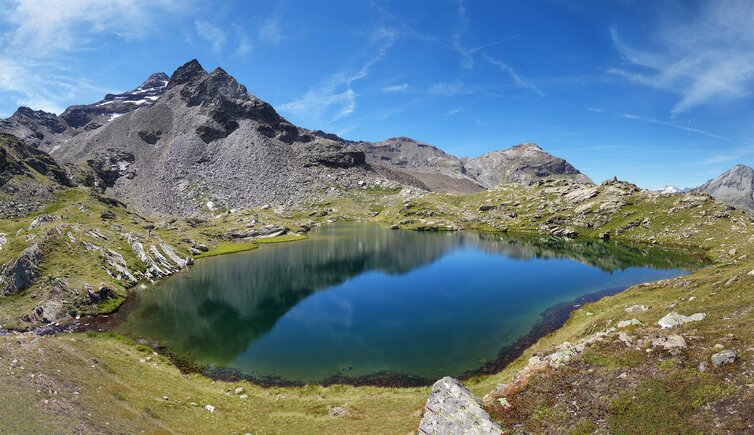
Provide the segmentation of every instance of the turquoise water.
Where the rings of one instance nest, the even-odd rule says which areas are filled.
[[[136,293],[124,320],[116,329],[130,336],[156,343],[182,362],[209,369],[220,369],[245,377],[292,382],[320,382],[382,374],[407,376],[433,380],[446,375],[459,376],[498,359],[502,350],[529,334],[547,309],[590,294],[624,288],[636,283],[680,275],[697,266],[693,259],[670,251],[598,241],[569,241],[467,232],[435,233],[396,231],[369,224],[337,224],[315,229],[308,241],[263,246],[255,251],[201,260],[194,268]]]

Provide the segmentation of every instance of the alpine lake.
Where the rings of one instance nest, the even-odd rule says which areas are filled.
[[[701,255],[647,246],[628,245],[616,242],[471,232],[423,232],[392,230],[375,224],[339,223],[316,228],[301,242],[266,244],[253,251],[201,259],[187,271],[133,292],[122,309],[107,321],[107,328],[159,349],[180,365],[216,377],[245,378],[265,385],[346,383],[388,385],[425,385],[447,375],[461,377],[498,370],[536,339],[561,325],[575,306],[620,291],[635,284],[687,274],[703,264]]]

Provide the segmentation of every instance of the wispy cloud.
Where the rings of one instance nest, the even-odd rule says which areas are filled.
[[[686,19],[663,25],[646,43],[650,48],[641,49],[623,40],[616,28],[611,29],[612,42],[627,64],[623,67],[610,69],[609,72],[643,85],[655,87],[679,94],[680,99],[671,109],[671,115],[677,115],[697,106],[714,102],[729,101],[749,96],[754,80],[754,26],[750,25],[754,13],[754,3],[742,1],[716,1],[706,3],[697,17],[690,21]]]
[[[221,53],[223,51],[226,40],[225,32],[218,27],[203,19],[196,19],[194,24],[197,35],[209,43],[213,51],[217,54]]]
[[[495,66],[508,75],[518,87],[529,89],[536,93],[539,97],[543,97],[544,93],[538,88],[528,80],[518,73],[510,66],[506,63],[496,59],[490,56],[485,55],[484,58],[491,64]]]
[[[263,21],[261,25],[259,25],[257,32],[258,39],[262,41],[273,45],[279,43],[285,39],[283,32],[281,21],[278,17],[270,17]]]
[[[681,130],[714,139],[727,142],[733,142],[731,139],[711,132],[683,125],[651,118],[630,114],[620,114],[623,118],[661,125]]]
[[[0,24],[4,30],[0,37],[0,90],[16,96],[16,104],[59,113],[63,108],[64,102],[79,95],[91,93],[95,86],[74,74],[69,66],[73,54],[101,48],[103,35],[128,40],[145,39],[157,25],[154,17],[176,13],[184,7],[179,1],[165,0],[145,0],[100,2],[95,0],[76,0],[63,3],[53,0],[17,0],[3,3],[0,7]]]
[[[403,83],[403,84],[387,86],[382,88],[382,91],[388,93],[400,93],[405,92],[409,89],[409,85],[407,83]]]
[[[436,82],[431,84],[427,92],[432,95],[443,96],[452,96],[456,95],[469,93],[465,86],[459,81],[454,82]]]
[[[358,95],[353,88],[354,84],[368,76],[373,66],[385,58],[389,50],[394,44],[398,36],[397,32],[387,27],[380,27],[374,30],[370,38],[366,54],[360,57],[367,57],[362,60],[359,67],[354,69],[348,67],[336,72],[319,84],[311,88],[302,96],[279,107],[284,111],[312,122],[332,122],[337,121],[352,114],[356,108]]]
[[[455,115],[461,112],[462,108],[458,107],[459,108],[455,108],[448,111],[443,115],[446,117],[450,117]]]

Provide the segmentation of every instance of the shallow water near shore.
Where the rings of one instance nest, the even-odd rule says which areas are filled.
[[[398,377],[426,380],[471,373],[504,357],[504,351],[540,329],[544,314],[556,307],[592,295],[613,293],[634,284],[682,275],[700,266],[698,257],[659,248],[589,240],[567,240],[472,232],[428,233],[390,230],[376,224],[333,224],[313,230],[308,241],[263,246],[254,251],[205,259],[189,270],[134,294],[115,329],[127,336],[157,344],[177,360],[194,367],[272,383],[316,383],[347,382],[373,378]]]

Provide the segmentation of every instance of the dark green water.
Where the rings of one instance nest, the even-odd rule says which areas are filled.
[[[205,259],[189,270],[136,294],[118,331],[159,344],[181,361],[211,369],[225,369],[245,377],[301,382],[324,382],[335,377],[357,378],[377,374],[403,375],[433,380],[446,375],[460,376],[500,357],[500,351],[530,333],[548,308],[594,293],[625,288],[633,284],[680,275],[699,265],[693,259],[675,252],[645,247],[638,248],[612,242],[574,241],[467,232],[451,233],[428,233],[396,231],[368,224],[338,224],[314,230],[309,241],[263,246],[256,251]]]

